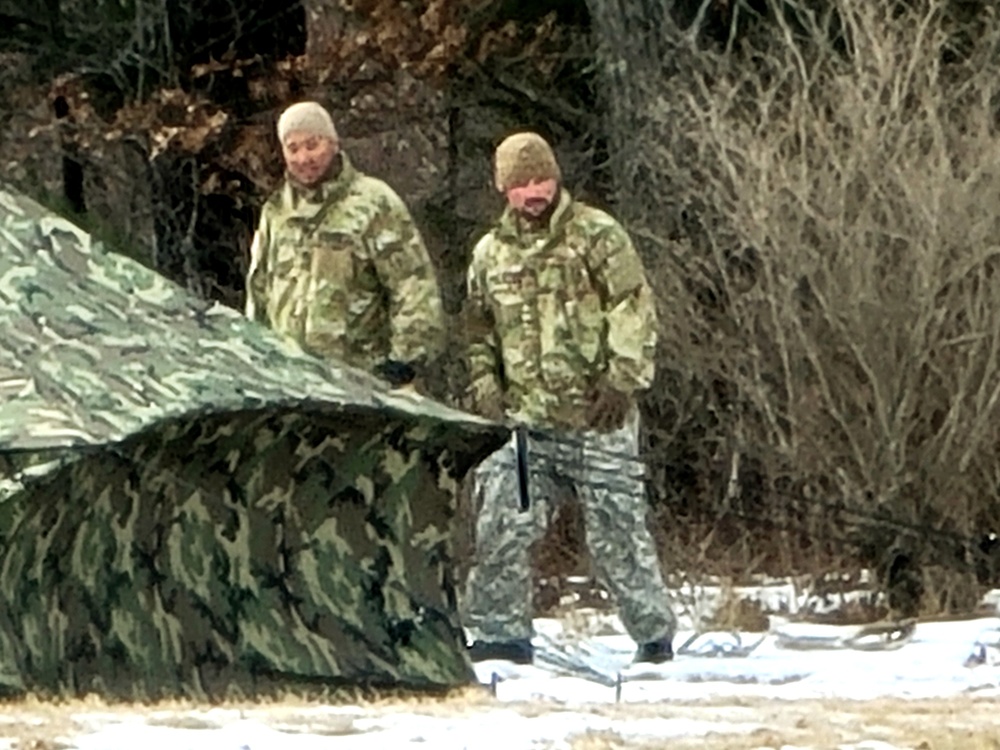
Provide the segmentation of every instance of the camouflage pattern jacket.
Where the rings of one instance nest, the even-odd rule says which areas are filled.
[[[477,243],[468,273],[467,327],[472,399],[479,404],[488,399],[502,398],[507,415],[533,425],[575,429],[585,429],[586,393],[591,386],[601,382],[628,395],[648,386],[653,379],[657,324],[653,297],[640,259],[624,228],[608,214],[575,201],[564,189],[548,226],[535,231],[508,209],[497,225]]]
[[[436,275],[421,237],[403,201],[386,183],[358,172],[343,153],[340,174],[312,191],[288,181],[265,202],[251,252],[251,264],[247,280],[247,316],[292,338],[308,352],[324,358],[334,358],[367,370],[387,359],[412,362],[438,354],[443,339],[444,321]]]

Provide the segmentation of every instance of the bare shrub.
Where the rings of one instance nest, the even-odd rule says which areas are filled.
[[[715,471],[709,497],[716,509],[770,522],[754,530],[781,528],[814,539],[850,541],[890,584],[933,560],[968,583],[968,547],[995,513],[1000,472],[997,456],[1000,417],[1000,146],[995,129],[1000,82],[1000,33],[989,10],[978,28],[959,27],[942,0],[899,2],[829,0],[823,12],[769,0],[770,19],[723,50],[697,48],[697,36],[665,22],[661,44],[677,50],[669,66],[633,77],[628,94],[633,127],[629,166],[618,170],[633,229],[642,238],[656,276],[666,321],[662,363],[674,380],[672,393],[651,399],[662,446],[692,414],[700,414],[698,466]],[[895,606],[917,608],[922,588],[917,582]],[[958,607],[954,595],[931,606]],[[742,469],[749,465],[757,476],[749,484]]]

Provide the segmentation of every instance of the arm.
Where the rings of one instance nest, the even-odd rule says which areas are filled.
[[[374,263],[380,280],[388,296],[391,331],[391,358],[399,362],[408,363],[431,359],[439,354],[443,348],[445,324],[436,273],[421,236],[406,206],[395,194],[390,192],[373,225]]]
[[[500,377],[501,369],[500,351],[497,342],[493,317],[488,302],[482,272],[482,255],[489,240],[487,236],[475,248],[467,275],[467,296],[463,312],[463,325],[470,377],[469,390],[473,410],[484,416],[499,419],[503,417],[503,390]]]
[[[266,299],[268,268],[267,258],[270,244],[269,225],[266,210],[262,212],[257,230],[254,235],[250,251],[251,257],[245,284],[246,292],[246,300],[245,313],[247,318],[256,322],[267,323]]]
[[[655,353],[657,338],[657,320],[655,302],[640,258],[624,228],[614,222],[595,238],[591,259],[593,276],[602,300],[606,318],[606,380],[611,387],[623,393],[630,393],[648,387],[652,382],[655,371]]]

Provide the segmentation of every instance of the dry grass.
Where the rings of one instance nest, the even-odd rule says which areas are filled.
[[[649,741],[612,731],[588,731],[572,737],[570,745],[575,750],[670,747],[674,750],[744,750],[787,747],[832,748],[875,740],[906,748],[933,750],[993,750],[1000,747],[1000,730],[995,725],[995,701],[965,696],[956,699],[908,701],[901,700],[780,702],[762,699],[730,699],[705,702],[590,706],[571,709],[629,723],[648,719],[701,722],[712,730],[707,734]],[[211,706],[185,702],[169,702],[146,706],[109,705],[97,700],[45,703],[32,700],[7,705],[0,719],[0,739],[12,740],[15,750],[53,750],[68,746],[68,739],[99,726],[143,714],[149,724],[193,729],[212,728],[238,718],[251,718],[288,732],[309,732],[330,737],[359,734],[353,720],[395,713],[413,713],[436,718],[476,716],[502,707],[530,717],[570,710],[554,704],[496,704],[477,689],[442,700],[389,701],[358,705],[356,711],[334,714],[323,710],[326,704],[295,700],[260,703],[236,703]]]
[[[713,705],[634,706],[626,709],[628,718],[676,718],[717,724],[718,729],[706,735],[643,743],[614,733],[590,733],[577,737],[572,746],[575,750],[602,750],[622,747],[639,748],[669,747],[673,750],[701,749],[712,750],[756,750],[787,747],[814,748],[835,748],[873,740],[891,743],[899,747],[932,750],[991,750],[1000,747],[1000,731],[993,723],[994,702],[965,697],[960,699],[933,701],[900,701],[896,700],[775,702],[762,700],[743,700],[736,704],[719,702]],[[736,723],[762,725],[748,732],[735,727]]]
[[[761,603],[741,596],[729,586],[724,586],[722,592],[722,599],[709,619],[701,626],[705,629],[713,629],[733,631],[756,632],[767,631],[769,624],[768,614]]]
[[[324,700],[292,693],[259,700],[231,700],[208,704],[190,700],[171,700],[148,703],[111,702],[95,696],[85,698],[49,701],[33,697],[3,703],[0,709],[0,739],[15,740],[11,750],[55,750],[66,746],[64,739],[93,730],[99,726],[141,717],[148,725],[187,729],[214,729],[236,719],[253,718],[291,732],[308,732],[330,736],[360,733],[352,724],[358,718],[384,715],[388,713],[414,713],[432,717],[443,717],[483,710],[494,704],[485,689],[474,687],[452,691],[444,696],[387,694],[383,697],[359,699]],[[332,705],[344,710],[335,714],[325,711]]]

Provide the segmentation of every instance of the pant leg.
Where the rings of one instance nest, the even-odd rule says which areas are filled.
[[[532,637],[532,547],[543,536],[551,514],[551,483],[543,472],[545,468],[532,462],[529,466],[531,505],[527,512],[520,512],[515,444],[512,440],[480,464],[474,475],[474,492],[479,508],[476,533],[476,559],[469,573],[462,602],[463,624],[472,640],[505,641]]]
[[[623,428],[611,433],[584,432],[584,474],[577,483],[577,493],[582,503],[588,544],[599,580],[613,595],[618,604],[622,621],[631,637],[639,644],[674,635],[677,625],[661,571],[653,540],[646,524],[647,504],[645,495],[644,470],[639,460],[638,441],[638,411],[634,410]]]

